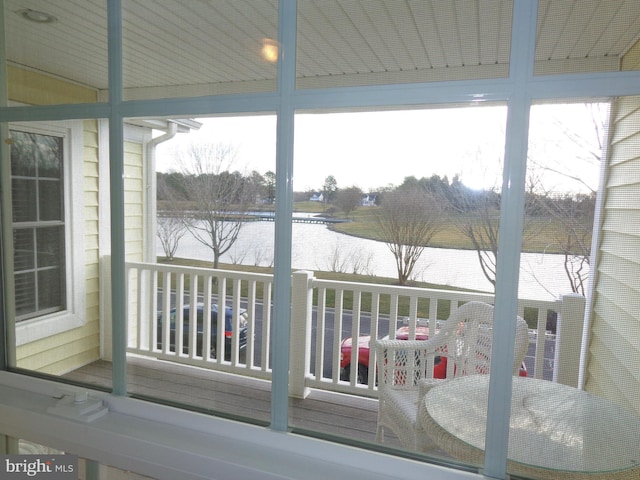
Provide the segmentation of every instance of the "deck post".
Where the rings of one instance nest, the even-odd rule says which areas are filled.
[[[310,390],[306,386],[306,377],[309,372],[310,362],[312,309],[312,292],[311,283],[313,279],[313,272],[307,271],[295,271],[292,276],[292,306],[291,323],[290,370],[289,393],[290,397],[304,398],[308,395]]]
[[[578,388],[578,381],[579,373],[585,310],[585,297],[578,294],[562,295],[562,301],[557,323],[553,381]]]

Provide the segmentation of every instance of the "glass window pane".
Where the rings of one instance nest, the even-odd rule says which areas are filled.
[[[38,216],[37,187],[37,181],[34,179],[13,178],[12,182],[13,222],[22,222],[35,221]]]
[[[4,2],[5,33],[8,64],[8,86],[9,100],[18,104],[49,105],[76,103],[92,103],[105,100],[107,96],[108,81],[107,68],[107,27],[106,2],[102,0],[92,0],[84,2],[36,2],[27,6],[19,2],[10,1]]]
[[[65,301],[64,290],[64,275],[62,275],[62,269],[54,267],[41,270],[37,272],[38,292],[38,309],[42,310],[57,309],[61,309],[65,307],[65,303],[60,303]]]
[[[486,2],[478,0],[465,0],[453,2],[431,1],[411,1],[407,2],[381,1],[364,2],[353,0],[316,2],[311,0],[299,1],[297,51],[297,88],[325,88],[343,86],[388,84],[507,77],[508,69],[513,1],[509,0]]]
[[[277,2],[266,0],[228,0],[212,2],[177,2],[165,0],[141,1],[124,0],[123,4],[123,59],[125,99],[163,98],[241,93],[271,92],[276,90],[277,34]]]
[[[14,229],[13,235],[14,249],[14,270],[17,272],[32,269],[35,263],[34,248],[34,229]]]
[[[422,443],[416,443],[414,423],[418,408],[419,380],[488,372],[487,360],[490,356],[490,330],[494,289],[507,107],[498,105],[475,108],[436,107],[410,110],[345,113],[317,112],[296,115],[295,129],[294,217],[302,222],[293,224],[292,264],[295,270],[307,270],[313,279],[293,274],[293,292],[309,290],[312,306],[306,326],[303,312],[293,312],[291,373],[292,395],[305,395],[299,385],[323,390],[323,398],[310,407],[305,400],[294,400],[290,407],[291,427],[373,443],[380,439],[378,427],[383,426],[386,448],[425,453]],[[456,351],[453,343],[427,355],[423,345],[451,319],[452,336],[457,339],[459,323],[455,315],[459,306],[472,300],[485,302],[476,338],[483,339],[468,349],[474,352],[464,366],[446,353]],[[387,359],[377,357],[376,340],[396,340],[394,354],[386,347]],[[451,460],[440,448],[427,449],[428,455]],[[396,392],[400,403],[394,403],[384,392]],[[305,332],[309,339],[309,352],[303,356]],[[340,402],[339,412],[332,401]]]
[[[38,268],[51,267],[53,266],[59,268],[65,264],[64,239],[64,227],[46,227],[37,229],[36,233],[37,239],[37,256]]]
[[[37,135],[35,139],[37,143],[38,154],[37,161],[38,175],[41,177],[47,177],[59,179],[62,174],[62,138],[45,135]]]
[[[535,379],[528,382],[514,381],[512,404],[508,471],[515,476],[538,476],[550,471],[563,471],[575,476],[599,474],[604,477],[623,471],[637,469],[638,443],[634,440],[640,427],[637,404],[632,400],[636,382],[630,381],[638,360],[637,349],[628,342],[628,332],[638,324],[629,307],[629,299],[637,297],[637,246],[635,201],[637,197],[637,134],[640,130],[640,104],[636,98],[623,98],[601,103],[565,100],[531,107],[530,118],[524,247],[521,260],[520,293],[531,291],[539,301],[552,301],[551,306],[533,315],[523,308],[529,327],[547,331],[532,338],[535,351],[545,351],[543,358],[536,356],[530,373]],[[553,445],[552,454],[546,455],[534,445]],[[583,344],[585,325],[590,328],[588,344]],[[576,389],[583,374],[584,388]],[[594,219],[599,217],[601,222],[594,230]],[[591,305],[589,322],[584,322]]]
[[[640,68],[640,45],[638,38],[640,31],[640,4],[634,0],[623,0],[616,2],[601,0],[582,2],[543,0],[539,1],[535,72],[538,75],[633,70]]]
[[[34,135],[28,132],[12,131],[10,133],[12,141],[11,146],[11,164],[12,174],[16,176],[34,176],[37,157],[35,153],[36,147],[36,143]]]
[[[272,315],[270,306],[273,288],[274,237],[275,151],[276,115],[181,119],[126,118],[125,129],[147,125],[154,128],[153,135],[159,142],[153,155],[147,155],[143,144],[132,141],[125,142],[125,173],[128,192],[125,201],[125,248],[128,261],[127,324],[129,363],[128,392],[134,395],[141,395],[219,414],[268,423],[270,416],[270,387],[271,369],[270,339]],[[154,211],[155,226],[148,244],[144,240],[145,211]],[[152,175],[155,187],[152,197],[141,195],[149,179],[143,176],[145,171]],[[163,137],[172,122],[180,125],[181,132],[171,138]],[[150,203],[141,208],[136,202],[140,199],[155,203],[155,211]],[[147,169],[144,161],[154,158],[155,169]]]
[[[64,220],[63,202],[62,189],[63,185],[60,180],[56,180],[52,181],[48,180],[41,180],[39,183],[39,196],[38,198],[40,206],[39,210],[40,214],[40,220],[45,221],[55,220],[62,221]]]
[[[15,273],[15,287],[16,295],[15,299],[16,309],[16,316],[21,317],[33,313],[36,309],[36,276],[35,272],[27,272],[23,273]]]

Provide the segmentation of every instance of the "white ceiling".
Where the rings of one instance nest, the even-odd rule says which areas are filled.
[[[299,5],[297,68],[299,88],[496,77],[507,75],[511,29],[512,0],[300,0]],[[277,39],[277,0],[123,0],[123,36],[124,82],[131,98],[206,93],[255,92],[275,90],[276,66],[260,56],[264,39]],[[28,67],[98,89],[107,89],[106,1],[99,0],[5,0],[8,60],[14,65]],[[538,30],[537,73],[617,70],[621,56],[638,40],[640,31],[640,0],[541,0]],[[27,8],[47,12],[58,18],[57,22],[46,24],[29,22],[15,12]]]

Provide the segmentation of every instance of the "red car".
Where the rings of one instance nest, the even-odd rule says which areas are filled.
[[[358,339],[358,360],[357,383],[364,384],[368,383],[370,343],[370,336],[360,336]],[[352,338],[346,338],[341,342],[340,365],[340,380],[345,381],[349,381],[351,366]],[[446,378],[447,358],[436,357],[433,378]],[[427,340],[429,337],[429,331],[428,327],[418,326],[416,329],[416,340]],[[396,331],[395,338],[399,340],[407,340],[409,336],[409,326],[403,326]],[[526,377],[528,372],[523,361],[518,375]]]

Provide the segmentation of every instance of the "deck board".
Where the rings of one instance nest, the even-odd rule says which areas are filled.
[[[271,415],[271,395],[270,382],[231,374],[218,372],[162,361],[134,356],[128,359],[127,371],[128,391],[132,394],[192,407],[209,412],[253,419],[268,423]],[[291,398],[289,402],[290,426],[366,442],[375,442],[377,418],[377,400],[368,398],[317,390],[312,390],[306,399]],[[111,363],[101,360],[69,373],[64,377],[73,381],[107,388],[111,388]],[[393,436],[385,435],[385,444],[392,446],[399,445]]]

